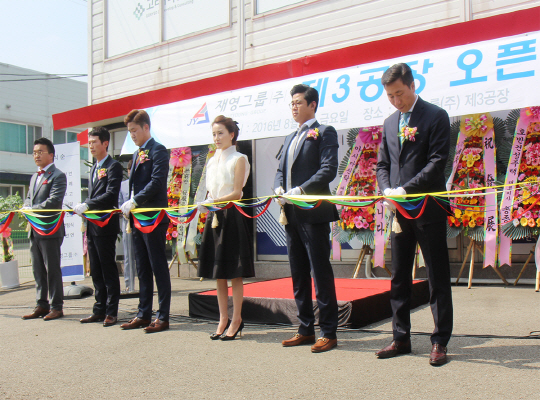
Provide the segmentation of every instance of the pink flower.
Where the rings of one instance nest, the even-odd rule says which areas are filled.
[[[6,228],[2,234],[3,237],[6,238],[7,238],[11,236],[11,228],[7,227],[9,228]],[[0,225],[0,229],[2,226],[4,225]]]
[[[172,236],[173,238],[177,238],[178,237],[178,233],[176,230],[172,232]]]

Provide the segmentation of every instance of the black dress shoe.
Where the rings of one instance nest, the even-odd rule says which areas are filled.
[[[100,322],[104,320],[105,319],[105,315],[101,315],[93,314],[91,316],[84,318],[80,319],[80,322],[83,323],[87,323]]]
[[[376,352],[376,356],[381,359],[394,357],[401,354],[406,354],[411,353],[411,344],[410,340],[403,342],[394,340],[390,345]]]

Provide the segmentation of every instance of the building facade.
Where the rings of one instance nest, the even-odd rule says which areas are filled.
[[[32,154],[34,140],[40,137],[50,138],[54,144],[59,144],[77,141],[78,130],[62,129],[53,129],[52,114],[87,105],[87,84],[73,79],[58,79],[53,75],[43,73],[7,64],[0,64],[0,196],[4,197],[17,193],[24,198],[32,175],[36,169]],[[88,156],[87,148],[81,150],[81,158],[86,160]]]

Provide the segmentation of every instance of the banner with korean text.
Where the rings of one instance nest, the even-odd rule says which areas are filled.
[[[380,125],[395,110],[386,97],[380,78],[387,68],[397,62],[406,62],[412,67],[415,77],[416,91],[422,98],[447,110],[450,116],[455,116],[525,107],[538,104],[535,88],[540,87],[540,60],[537,55],[537,44],[540,38],[540,31],[480,42],[438,50],[295,78],[177,102],[147,109],[152,119],[152,133],[155,138],[169,148],[207,144],[212,142],[210,123],[218,115],[223,114],[237,120],[240,126],[240,141],[286,135],[297,127],[287,106],[291,99],[289,93],[293,84],[304,83],[319,89],[320,97],[317,119],[320,123],[333,125],[337,129]],[[128,134],[121,154],[133,153],[135,146]]]
[[[65,236],[61,249],[61,264],[63,281],[68,282],[84,280],[83,255],[82,236],[81,229],[82,219],[76,215],[71,215],[67,212],[64,217]],[[67,187],[64,199],[64,208],[72,208],[77,204],[81,202],[80,146],[78,142],[55,145],[55,166],[65,173],[67,180]]]

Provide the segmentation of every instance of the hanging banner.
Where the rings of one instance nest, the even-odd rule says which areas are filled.
[[[64,218],[65,235],[63,243],[61,247],[61,264],[63,281],[68,282],[84,280],[83,255],[83,242],[81,229],[82,219],[78,216],[65,213]],[[65,208],[72,208],[77,204],[81,202],[81,173],[80,146],[78,142],[55,145],[55,166],[65,173],[67,180],[67,187],[64,199]]]
[[[454,190],[491,187],[495,185],[496,169],[494,128],[493,121],[490,113],[469,115],[462,117],[452,172],[447,182],[447,190]],[[451,202],[451,207],[453,215],[448,217],[448,222],[451,227],[466,229],[468,236],[476,240],[484,240],[484,267],[496,266],[498,225],[496,191],[492,189],[486,189],[486,195],[483,190],[468,192],[464,192],[462,196],[455,197]]]
[[[540,38],[540,31],[458,46],[309,75],[176,102],[146,109],[152,120],[151,132],[154,137],[168,148],[208,144],[211,140],[209,123],[218,115],[223,114],[238,121],[242,134],[242,141],[288,135],[297,126],[287,105],[292,100],[289,92],[294,84],[304,83],[318,89],[320,96],[317,118],[321,124],[333,125],[337,130],[380,125],[395,110],[386,97],[380,80],[384,71],[394,63],[405,62],[410,65],[415,77],[416,91],[425,100],[443,108],[452,116],[526,107],[537,103],[536,92],[529,88],[540,87],[540,59],[537,55],[537,43]],[[128,134],[121,154],[132,154],[136,147]]]
[[[511,154],[506,177],[505,184],[510,185],[505,188],[501,204],[501,225],[504,231],[500,238],[500,265],[511,265],[512,238],[517,239],[530,236],[536,234],[540,228],[540,185],[538,179],[540,172],[540,107],[528,107],[521,110],[514,137]],[[514,185],[521,182],[519,186]]]

